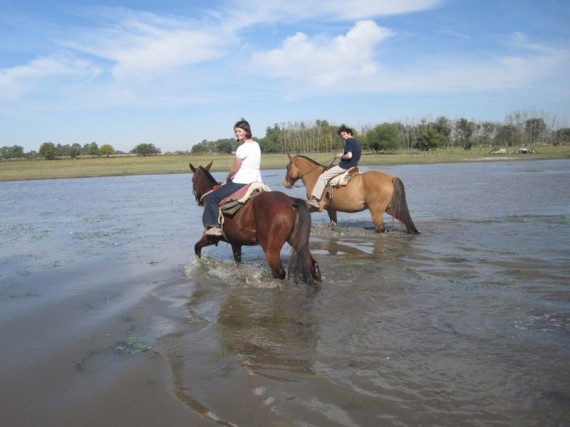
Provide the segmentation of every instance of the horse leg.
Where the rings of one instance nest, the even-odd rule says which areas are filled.
[[[217,241],[213,241],[210,237],[206,235],[202,235],[201,239],[196,243],[194,247],[195,251],[195,254],[197,258],[201,258],[201,252],[202,248],[211,245],[215,243],[217,244]]]
[[[263,248],[265,252],[266,259],[272,271],[272,277],[283,280],[286,276],[286,272],[281,263],[280,248],[267,247],[269,248]]]
[[[236,264],[240,264],[241,263],[242,255],[242,245],[236,244],[237,243],[233,243],[231,244],[234,260]]]
[[[337,211],[329,208],[327,211],[330,220],[331,228],[331,229],[336,230],[337,226]]]
[[[385,209],[379,209],[378,207],[370,206],[369,205],[369,210],[371,214],[373,223],[375,227],[375,231],[378,233],[383,233],[386,231],[383,218],[384,210]]]
[[[322,279],[320,269],[318,263],[309,251],[308,254],[307,260],[309,268],[310,271],[313,278],[316,282],[320,283]]]

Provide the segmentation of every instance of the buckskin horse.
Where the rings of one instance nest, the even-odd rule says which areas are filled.
[[[373,170],[358,174],[352,177],[347,185],[332,189],[326,187],[322,200],[325,204],[324,208],[327,212],[333,228],[337,227],[337,211],[351,213],[362,211],[366,209],[370,211],[376,232],[385,232],[383,217],[384,212],[399,220],[404,226],[407,232],[413,234],[420,234],[412,220],[408,209],[404,185],[398,177],[388,175],[382,172]],[[308,200],[318,177],[326,170],[324,166],[305,156],[289,156],[289,162],[287,166],[285,178],[283,183],[286,188],[291,188],[297,180],[301,179],[305,186]]]
[[[250,199],[233,215],[224,215],[223,236],[208,236],[204,234],[195,245],[195,254],[200,259],[202,248],[213,244],[217,245],[220,240],[230,243],[235,263],[241,263],[243,245],[250,246],[261,245],[274,278],[285,279],[286,273],[281,262],[281,250],[286,242],[290,244],[292,251],[288,264],[287,275],[297,283],[301,282],[312,285],[319,285],[321,281],[321,276],[318,264],[309,250],[309,242],[311,223],[311,216],[304,200],[290,197],[282,192],[268,191],[259,194]],[[205,166],[194,167],[190,162],[189,166],[193,173],[192,181],[194,195],[199,206],[203,206],[203,198],[207,197],[207,193],[219,184],[209,172],[212,162]]]

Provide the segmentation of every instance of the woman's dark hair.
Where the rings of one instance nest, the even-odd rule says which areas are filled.
[[[339,136],[341,132],[346,132],[351,135],[354,133],[352,129],[343,124],[338,128],[337,134],[338,132]]]
[[[242,118],[242,119],[235,123],[237,124],[234,125],[234,129],[237,128],[243,129],[246,133],[246,137],[249,139],[252,138],[252,134],[251,130],[250,125],[246,120]]]

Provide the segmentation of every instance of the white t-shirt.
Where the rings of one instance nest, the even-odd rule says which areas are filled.
[[[234,176],[232,180],[234,183],[247,184],[254,182],[262,182],[261,174],[260,170],[261,152],[259,145],[256,141],[242,143],[236,150],[236,157],[242,160],[242,163],[240,168]]]

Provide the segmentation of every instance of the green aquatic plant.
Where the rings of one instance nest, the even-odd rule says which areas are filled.
[[[139,342],[136,337],[129,337],[127,341],[121,341],[117,342],[114,348],[115,354],[120,355],[122,360],[138,354],[148,351],[153,348],[149,345],[145,344]]]

